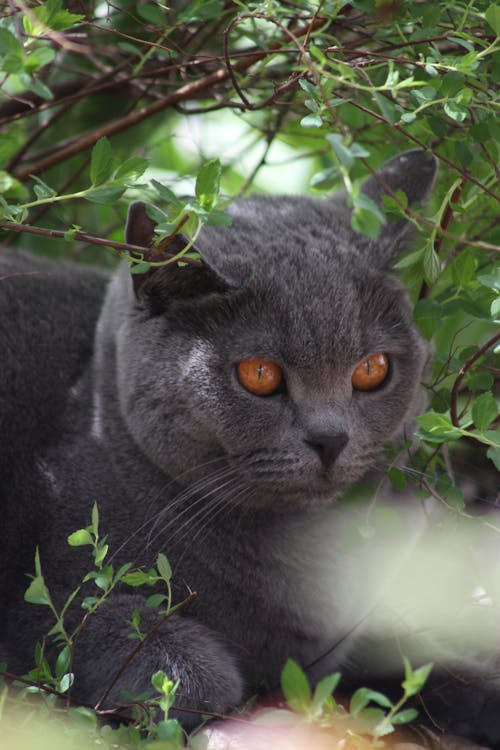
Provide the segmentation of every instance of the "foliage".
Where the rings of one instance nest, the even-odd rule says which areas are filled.
[[[387,482],[403,490],[411,477],[459,516],[468,514],[457,476],[473,445],[477,464],[500,468],[500,436],[497,400],[500,304],[498,163],[500,136],[497,87],[500,58],[500,6],[490,0],[437,0],[433,3],[381,0],[196,0],[186,3],[75,0],[0,4],[0,226],[3,242],[57,257],[69,255],[81,262],[115,264],[110,248],[140,273],[160,262],[196,262],[195,241],[204,223],[227,224],[224,209],[230,198],[251,190],[306,192],[346,189],[353,209],[353,228],[375,238],[384,222],[404,214],[416,227],[416,246],[395,265],[410,289],[418,325],[436,350],[427,384],[432,410],[419,418],[420,448],[407,447],[410,474],[397,467],[400,456],[391,455]],[[361,178],[397,152],[414,147],[426,148],[438,158],[440,172],[434,198],[427,212],[408,207],[403,193],[387,197],[384,213],[360,192]],[[76,532],[69,543],[90,545],[95,566],[86,583],[96,585],[96,596],[85,599],[89,614],[120,584],[165,583],[167,592],[156,602],[166,614],[172,607],[166,563],[158,558],[156,571],[115,571],[106,563],[106,542],[99,534],[97,512],[88,528]],[[38,561],[26,598],[54,611],[54,633],[62,647],[59,665],[49,667],[40,648],[37,661],[44,683],[61,692],[71,690],[70,650],[75,634],[64,629],[65,611],[54,608]],[[156,246],[151,252],[122,242],[127,203],[139,197],[148,201],[150,216],[158,222]],[[144,635],[136,614],[131,613],[131,627],[139,645]],[[186,239],[179,251],[168,252],[173,238],[180,231]],[[459,469],[448,461],[448,447],[459,457]]]

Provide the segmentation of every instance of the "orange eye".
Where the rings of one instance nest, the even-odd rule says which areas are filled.
[[[237,364],[237,372],[239,380],[243,387],[255,395],[266,396],[275,393],[283,382],[283,374],[281,369],[277,364],[272,361],[256,357],[242,361]]]
[[[387,357],[384,353],[378,352],[369,355],[357,365],[352,374],[352,384],[355,389],[365,391],[373,390],[379,386],[387,377],[389,368],[389,362]]]

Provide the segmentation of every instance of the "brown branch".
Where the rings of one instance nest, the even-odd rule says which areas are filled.
[[[137,245],[109,240],[83,232],[77,231],[71,234],[73,239],[95,245],[111,248],[120,252],[126,252],[135,257],[143,255],[149,249]],[[67,239],[68,233],[63,231],[4,221],[0,221],[0,228],[19,233],[28,233],[50,238]],[[190,265],[201,266],[201,261],[188,257],[183,257],[182,261]],[[167,259],[175,256],[174,254],[162,254],[162,258]]]
[[[469,358],[465,362],[460,369],[451,391],[450,415],[452,423],[455,427],[460,427],[458,415],[457,405],[459,389],[463,379],[466,374],[475,362],[500,340],[500,332],[492,337],[476,352]]]

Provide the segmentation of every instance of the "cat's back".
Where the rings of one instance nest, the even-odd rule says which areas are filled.
[[[58,419],[61,414],[68,391],[75,384],[87,365],[92,354],[94,331],[107,282],[107,274],[75,265],[56,263],[3,247],[0,253],[0,466],[4,474],[12,471],[18,462],[27,460],[36,450],[37,446],[46,445],[56,439]]]

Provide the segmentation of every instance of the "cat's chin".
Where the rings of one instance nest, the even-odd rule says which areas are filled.
[[[258,489],[246,506],[258,511],[283,514],[285,513],[318,509],[327,507],[335,503],[342,495],[346,488],[344,484],[333,485],[329,483],[327,486],[319,486],[315,488],[310,485],[302,487],[264,488]]]

